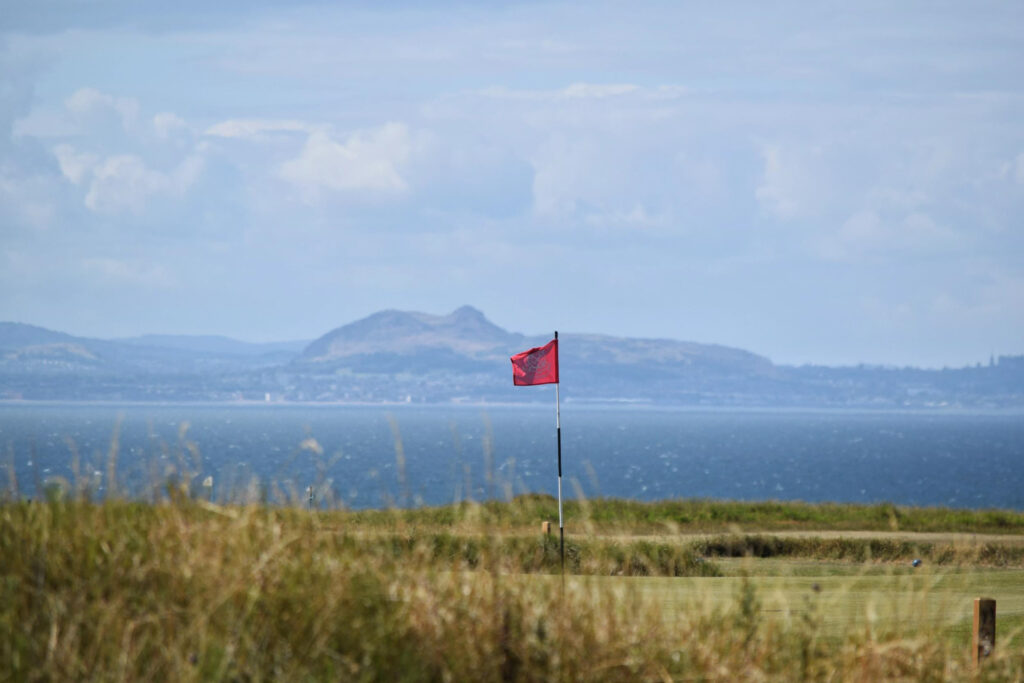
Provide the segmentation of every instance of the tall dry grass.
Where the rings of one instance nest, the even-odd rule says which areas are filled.
[[[260,506],[220,506],[181,497],[156,504],[122,501],[7,502],[0,509],[0,674],[6,680],[281,680],[436,681],[834,680],[973,680],[966,650],[926,624],[882,632],[824,633],[811,598],[784,620],[765,613],[755,584],[747,581],[726,608],[699,601],[667,620],[662,606],[632,588],[636,581],[570,577],[564,581],[551,571],[556,562],[529,564],[547,551],[539,538],[516,541],[517,547],[483,523],[475,536],[422,534],[410,526],[396,533],[367,533],[356,525],[338,529],[337,520],[314,511]],[[998,653],[977,680],[1022,681],[1024,664],[1019,654]],[[615,574],[602,551],[581,547],[578,571]],[[624,556],[649,563],[647,573],[664,573],[651,548],[620,549]],[[587,565],[588,552],[605,559]]]

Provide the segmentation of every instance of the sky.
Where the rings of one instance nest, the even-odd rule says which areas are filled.
[[[0,11],[0,318],[103,339],[147,333],[220,334],[250,341],[309,339],[384,308],[443,314],[469,303],[504,328],[532,335],[552,330],[688,340],[741,347],[785,364],[964,366],[1024,350],[1024,2],[492,2],[137,2],[133,0],[9,0]]]

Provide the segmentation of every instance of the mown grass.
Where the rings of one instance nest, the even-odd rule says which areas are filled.
[[[570,578],[560,580],[557,541],[536,533],[539,507],[530,521],[512,522],[517,504],[455,507],[447,511],[323,512],[255,505],[219,506],[173,494],[163,502],[60,500],[30,503],[12,500],[0,506],[0,674],[6,680],[321,680],[455,681],[814,680],[1022,680],[1024,657],[1017,639],[1004,633],[994,656],[976,676],[961,634],[945,619],[865,619],[829,624],[827,595],[874,585],[870,572],[922,549],[914,546],[835,545],[834,560],[865,571],[824,581],[825,591],[810,591],[803,578],[779,601],[776,579],[755,576],[758,562],[781,562],[780,557],[828,556],[829,539],[785,539],[727,534],[698,539],[656,541],[574,534],[568,540]],[[884,577],[900,586],[897,614],[911,614],[936,587],[912,572],[905,581],[895,572]],[[946,563],[960,571],[975,557],[964,553]]]
[[[783,537],[766,534],[748,535],[724,535],[695,540],[688,546],[698,555],[712,557],[799,558],[863,563],[870,562],[909,562],[914,559],[945,566],[1024,567],[1024,545],[1010,544],[992,541],[972,542],[947,541],[937,542],[915,540],[835,537]]]

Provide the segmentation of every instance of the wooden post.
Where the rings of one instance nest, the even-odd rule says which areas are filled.
[[[551,530],[551,525],[550,521],[542,521],[541,528],[542,534],[546,537],[550,536]]]
[[[989,657],[994,649],[996,628],[996,600],[988,598],[976,598],[974,602],[973,617],[972,662],[975,667],[979,666],[984,658]]]

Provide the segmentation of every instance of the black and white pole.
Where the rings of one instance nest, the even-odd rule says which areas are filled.
[[[558,463],[558,505],[559,519],[561,568],[564,576],[565,566],[564,535],[563,507],[562,506],[562,469],[561,446],[560,413],[559,382],[555,382],[556,394],[556,431]],[[554,338],[557,343],[558,335],[557,331],[554,331]]]

